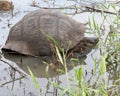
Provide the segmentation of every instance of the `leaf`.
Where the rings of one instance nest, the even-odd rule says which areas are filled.
[[[58,46],[55,46],[57,54],[58,57],[62,65],[64,65],[64,62],[59,50],[57,47]]]
[[[45,72],[46,74],[47,79],[49,76],[49,66],[46,66]]]
[[[40,88],[35,76],[34,75],[29,67],[27,67],[32,79],[37,90],[40,90]]]
[[[100,69],[100,75],[102,75],[105,71],[106,73],[106,69],[105,60],[106,59],[103,55],[102,58]]]
[[[77,80],[81,81],[83,78],[83,70],[81,66],[79,69],[75,69],[76,77]]]
[[[89,17],[88,24],[90,28],[91,30],[92,28],[91,21]]]
[[[98,28],[97,23],[96,23],[93,15],[93,25],[95,30],[99,29]]]

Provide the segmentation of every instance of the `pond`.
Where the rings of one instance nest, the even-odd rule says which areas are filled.
[[[102,0],[47,0],[10,0],[14,3],[13,17],[10,11],[6,12],[0,11],[0,49],[4,46],[8,36],[10,28],[20,20],[21,20],[24,15],[32,11],[36,10],[40,8],[54,8],[66,14],[77,21],[83,23],[87,23],[87,30],[85,34],[87,36],[96,36],[99,38],[99,42],[96,47],[96,48],[91,51],[87,56],[79,58],[74,58],[65,62],[68,66],[64,66],[64,70],[60,69],[56,70],[53,63],[47,64],[47,61],[55,60],[51,57],[45,57],[44,61],[43,60],[44,57],[37,57],[25,56],[18,54],[13,55],[4,53],[3,54],[1,50],[0,69],[0,96],[118,96],[120,92],[119,90],[120,82],[120,77],[119,73],[120,67],[120,45],[118,44],[120,41],[120,31],[117,32],[118,36],[110,42],[106,42],[109,41],[114,37],[109,37],[109,32],[111,31],[110,26],[112,26],[112,32],[114,29],[119,30],[118,26],[120,21],[118,19],[118,23],[113,26],[115,24],[113,23],[116,19],[116,16],[108,13],[108,15],[97,12],[89,12],[90,10],[86,10],[85,6],[89,6],[91,8],[99,8],[100,5],[104,10],[103,6],[112,6],[107,11],[111,12],[116,13],[114,6],[108,4],[114,4],[113,2],[114,0],[109,1],[109,3],[102,3],[106,1]],[[29,67],[32,72],[35,75],[29,75]],[[112,51],[111,48],[115,48]],[[94,11],[99,11],[98,9]],[[37,78],[35,80],[34,76]],[[117,5],[118,3],[114,3]],[[78,9],[76,13],[77,7]],[[110,45],[114,45],[114,47]]]

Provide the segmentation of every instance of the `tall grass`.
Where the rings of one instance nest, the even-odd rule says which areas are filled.
[[[50,83],[59,90],[63,91],[62,92],[62,93],[58,95],[63,96],[65,95],[70,96],[118,96],[120,92],[120,69],[120,43],[119,45],[120,39],[120,18],[119,14],[115,16],[113,16],[106,14],[102,11],[101,12],[101,17],[103,18],[101,24],[98,24],[98,23],[95,18],[95,13],[89,18],[88,23],[89,30],[88,31],[95,34],[99,39],[100,41],[98,45],[98,50],[100,50],[100,54],[99,59],[96,55],[96,57],[93,57],[94,63],[93,74],[92,74],[94,79],[95,77],[96,81],[91,86],[85,78],[84,71],[83,72],[84,65],[79,65],[79,67],[75,68],[75,67],[73,68],[74,72],[74,78],[70,78],[68,73],[67,62],[67,57],[65,52],[64,49],[59,46],[59,45],[52,37],[45,34],[49,40],[53,43],[55,47],[55,51],[56,57],[60,64],[64,67],[64,71],[66,76],[67,85],[67,89],[62,87],[58,84],[54,82],[49,80]],[[116,13],[117,11],[116,6],[113,5],[108,3],[105,0],[105,3],[101,5],[104,10],[108,10],[111,8],[113,8]],[[114,76],[112,73],[118,73],[115,78],[117,78],[112,81],[113,82],[110,86],[109,81],[109,76]],[[106,30],[105,23],[107,23],[111,26],[108,26],[110,30]],[[35,79],[32,80],[36,83],[35,84],[36,87],[39,91],[39,87],[38,87]],[[72,85],[71,87],[70,81],[74,82],[74,88]],[[31,78],[35,78],[33,74],[30,75],[33,77]],[[76,58],[74,59],[79,61],[78,58]],[[30,74],[31,73],[30,71],[29,69]],[[115,77],[111,78],[113,79]],[[91,78],[90,80],[92,80]],[[117,90],[114,90],[115,89]]]
[[[32,79],[35,86],[36,90],[38,90],[38,96],[41,96],[41,90],[39,85],[34,74],[32,72],[30,68],[28,66],[28,70],[30,74]]]

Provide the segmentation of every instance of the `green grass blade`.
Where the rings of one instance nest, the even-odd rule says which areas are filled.
[[[100,75],[102,75],[105,71],[106,73],[106,68],[105,61],[105,57],[103,55],[102,58],[100,69]]]
[[[47,34],[41,29],[39,29],[40,31],[41,32],[46,36],[48,40],[49,40],[55,45],[59,48],[57,49],[61,49],[61,48],[58,43],[52,36]]]
[[[58,57],[62,65],[64,65],[64,62],[60,52],[57,46],[55,46],[57,54]]]
[[[40,90],[40,88],[35,76],[34,75],[29,67],[27,67],[32,79],[37,90]]]

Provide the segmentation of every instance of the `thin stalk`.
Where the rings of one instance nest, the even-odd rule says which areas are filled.
[[[67,85],[70,92],[70,88],[69,79],[68,72],[66,60],[66,56],[63,51],[63,58],[65,70],[66,77],[67,81]]]

